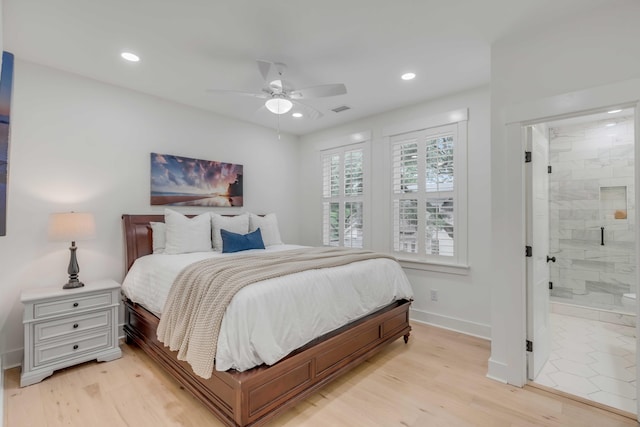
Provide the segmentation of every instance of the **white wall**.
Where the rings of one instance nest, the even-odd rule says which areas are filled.
[[[606,89],[596,89],[597,98],[588,89],[640,77],[640,27],[637,22],[640,12],[640,2],[632,0],[612,1],[608,7],[587,13],[576,12],[572,17],[525,33],[510,36],[492,45],[491,119],[492,123],[492,176],[491,181],[493,232],[492,251],[494,272],[492,294],[492,352],[489,367],[489,376],[518,385],[524,380],[520,367],[524,362],[524,341],[522,335],[524,324],[524,299],[519,296],[524,284],[524,230],[522,184],[522,150],[517,132],[508,137],[506,124],[515,111],[530,110],[527,120],[542,118],[560,111],[569,112],[592,105],[594,99],[607,99]],[[611,100],[632,101],[635,95],[629,93],[628,98],[610,97]],[[606,103],[597,106],[607,107]]]
[[[471,267],[468,275],[458,275],[411,269],[405,269],[415,293],[412,316],[416,319],[473,334],[488,337],[490,333],[490,293],[491,275],[487,245],[491,235],[490,202],[490,186],[489,89],[484,87],[360,120],[335,128],[301,137],[299,164],[304,165],[300,172],[300,181],[305,184],[300,196],[300,239],[303,244],[321,245],[321,177],[319,149],[326,148],[334,141],[348,139],[348,135],[371,132],[372,138],[371,164],[372,168],[371,249],[386,252],[390,251],[390,208],[387,197],[390,179],[385,173],[389,159],[382,128],[463,108],[469,108],[468,135],[468,165],[469,261]],[[431,288],[439,291],[439,302],[431,302],[429,296]]]
[[[141,213],[162,212],[162,207],[151,207],[149,200],[150,151],[244,164],[244,210],[258,213],[277,212],[283,241],[295,243],[298,239],[298,205],[297,201],[298,157],[297,136],[283,135],[279,141],[275,131],[218,116],[213,114],[16,59],[10,144],[7,237],[0,237],[0,254],[2,277],[0,281],[0,354],[6,354],[5,366],[19,362],[22,348],[22,306],[19,300],[21,288],[61,285],[67,281],[66,270],[69,258],[68,244],[47,241],[47,222],[49,213],[74,210],[94,212],[97,225],[97,239],[79,243],[78,256],[81,271],[80,278],[85,281],[106,277],[121,281],[124,273],[124,260],[121,215],[125,213]],[[177,208],[183,212],[203,212],[203,208]],[[218,212],[240,212],[240,208],[226,208]]]
[[[638,40],[640,29],[637,24],[640,13],[640,3],[635,0],[613,0],[609,6],[586,13],[577,12],[572,16],[554,23],[519,34],[513,34],[493,44],[491,63],[491,85],[493,105],[510,105],[633,78],[638,76],[640,47]]]

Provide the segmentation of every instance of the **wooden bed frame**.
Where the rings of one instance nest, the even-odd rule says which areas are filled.
[[[403,336],[406,344],[410,335],[409,314],[410,301],[405,300],[397,301],[367,316],[319,338],[292,353],[272,366],[263,365],[244,372],[231,371],[221,372],[214,369],[211,379],[205,379],[194,374],[188,363],[176,359],[177,352],[171,351],[156,339],[156,331],[159,319],[141,306],[125,299],[125,331],[127,343],[135,343],[208,408],[226,425],[238,427],[263,425],[278,414],[302,400],[324,385],[366,360],[386,345]],[[127,272],[137,258],[152,253],[152,246],[150,222],[164,222],[164,215],[122,215],[126,242],[126,258]]]

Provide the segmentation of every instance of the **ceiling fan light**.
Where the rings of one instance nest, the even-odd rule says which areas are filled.
[[[266,108],[271,112],[278,115],[286,113],[290,111],[294,104],[289,100],[285,98],[279,98],[275,97],[275,98],[268,99],[265,103]]]

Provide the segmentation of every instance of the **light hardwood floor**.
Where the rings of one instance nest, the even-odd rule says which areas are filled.
[[[488,341],[415,323],[408,345],[399,340],[365,363],[322,389],[275,420],[273,426],[509,426],[638,426],[634,420],[531,387],[519,388],[502,384],[485,377],[490,346]],[[107,363],[91,362],[57,372],[42,383],[19,389],[19,368],[7,370],[5,380],[5,427],[86,426],[97,427],[142,426],[221,426],[216,418],[162,371],[137,347],[123,345],[123,358]]]

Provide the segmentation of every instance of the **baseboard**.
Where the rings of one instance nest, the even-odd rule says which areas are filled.
[[[20,366],[22,365],[23,355],[23,347],[18,349],[12,350],[1,355],[4,369],[9,369]]]
[[[491,340],[491,329],[490,325],[482,324],[452,317],[446,316],[412,308],[410,311],[410,319],[423,323],[454,331],[488,340]]]
[[[476,322],[472,322],[461,319],[441,315],[421,310],[411,309],[410,314],[411,320],[431,325],[485,339],[491,340],[491,329],[490,325],[481,324]],[[507,365],[503,363],[495,361],[490,358],[488,362],[488,371],[486,377],[507,384]]]
[[[488,362],[488,372],[486,376],[487,378],[507,384],[508,383],[507,378],[508,377],[507,372],[507,365],[504,363],[495,361],[491,357]]]

